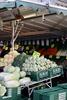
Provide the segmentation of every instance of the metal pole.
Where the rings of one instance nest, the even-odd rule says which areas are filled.
[[[12,51],[14,51],[14,34],[15,36],[14,31],[14,21],[12,21]]]

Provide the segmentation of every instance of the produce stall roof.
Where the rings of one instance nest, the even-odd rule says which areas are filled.
[[[27,36],[27,35],[38,35],[38,34],[54,34],[54,35],[59,35],[59,34],[57,34],[57,32],[52,32],[56,30],[61,32],[61,31],[67,31],[67,16],[65,16],[61,14],[61,15],[57,15],[57,14],[46,14],[46,15],[44,15],[44,19],[42,19],[43,16],[40,15],[40,16],[37,17],[36,15],[35,17],[31,17],[31,18],[23,18],[20,24],[19,24],[19,27],[21,26],[22,23],[23,23],[23,27],[21,31],[20,34],[19,34],[20,36]],[[12,33],[12,26],[11,26],[11,22],[4,22],[4,25],[3,25],[3,31],[0,33],[2,35],[2,32],[4,31],[4,33],[3,33],[4,35],[2,36],[3,38],[4,36],[7,37],[8,36],[8,37],[12,35],[10,33]],[[5,32],[6,34],[4,34]]]
[[[11,21],[14,20],[18,23],[18,19],[20,23],[17,25],[19,25],[18,29],[19,28],[23,25],[23,26],[20,32],[19,36],[25,36],[36,35],[43,34],[47,35],[45,34],[55,35],[59,35],[60,33],[60,32],[64,32],[62,31],[66,32],[67,30],[67,15],[61,14],[63,13],[59,14],[55,13],[56,12],[51,10],[52,8],[50,10],[50,7],[44,7],[46,6],[36,9],[38,8],[34,9],[33,10],[33,6],[31,7],[32,6],[28,7],[30,6],[27,7],[22,5],[22,6],[15,8],[10,9],[12,10],[6,9],[7,10],[3,9],[4,10],[0,9],[0,25],[1,33],[0,31],[1,36],[0,37],[11,37],[11,34],[9,33],[12,33],[12,26]],[[58,30],[59,34],[57,34],[57,32]]]

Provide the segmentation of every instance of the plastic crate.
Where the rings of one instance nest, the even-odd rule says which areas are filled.
[[[50,77],[53,77],[59,75],[63,75],[63,68],[61,67],[54,67],[56,68],[51,68],[49,69],[50,73]]]
[[[67,89],[67,83],[63,83],[65,84],[58,84],[58,86],[64,89]]]
[[[33,95],[33,100],[41,100],[40,97],[40,95],[44,93],[44,94],[52,91],[56,91],[62,89],[59,87],[51,87],[53,88],[48,88],[40,90],[34,90]]]
[[[48,70],[43,70],[43,71],[31,72],[27,72],[27,75],[31,77],[30,78],[34,81],[38,81],[42,80],[46,78],[49,78],[50,76],[50,74]]]
[[[62,89],[54,91],[53,91],[46,93],[41,94],[40,96],[40,100],[67,100],[67,94],[66,90]]]
[[[6,96],[0,97],[0,100],[23,100],[21,97],[21,87],[17,87],[19,88],[7,88],[7,91],[5,95]]]

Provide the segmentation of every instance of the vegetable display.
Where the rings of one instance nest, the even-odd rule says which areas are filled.
[[[25,63],[23,63],[22,67],[23,65],[22,70],[23,70],[27,72],[28,71],[33,71],[34,72],[44,70],[51,68],[58,67],[58,66],[55,62],[51,61],[48,59],[44,58],[44,56],[38,57],[34,57],[32,56],[25,60]]]
[[[49,60],[49,59],[43,57],[45,56],[40,56],[40,53],[39,53],[35,51],[34,52],[32,56],[30,56],[24,53],[20,54],[15,51],[13,52],[9,52],[9,56],[10,54],[9,58],[8,55],[5,55],[4,57],[7,64],[4,68],[4,72],[1,72],[0,75],[0,84],[1,84],[8,88],[10,87],[11,88],[18,87],[18,86],[27,84],[31,82],[31,78],[33,81],[33,78],[29,76],[30,77],[26,77],[27,74],[28,76],[30,71],[32,77],[33,74],[34,78],[35,80],[35,77],[39,77],[39,79],[36,78],[37,81],[41,79],[43,79],[49,77],[50,77],[49,72],[52,74],[51,72],[57,72],[55,71],[59,69],[56,69],[56,70],[52,68],[58,68],[58,65],[54,62]],[[11,58],[12,60],[10,60],[10,58],[11,56],[14,58]],[[15,61],[12,61],[13,59]],[[8,57],[9,59],[7,59]],[[27,73],[28,71],[28,75]],[[3,59],[2,60],[3,62]],[[60,72],[61,74],[61,71]]]
[[[22,70],[20,70],[20,67],[15,66],[17,67],[15,67],[11,65],[7,65],[9,66],[4,67],[4,72],[1,72],[0,75],[0,84],[4,85],[6,88],[12,88],[19,87],[21,85],[27,84],[31,82],[31,79],[28,77],[26,77],[26,72]]]

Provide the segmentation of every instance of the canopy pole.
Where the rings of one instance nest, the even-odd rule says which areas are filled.
[[[14,21],[12,21],[12,51],[14,51],[14,36],[15,34],[14,31],[15,33],[14,28]]]
[[[14,51],[14,44],[18,36],[22,29],[24,25],[22,22],[20,28],[19,27],[19,22],[16,26],[15,28],[15,21],[12,21],[12,51]],[[19,28],[19,30],[17,29]]]

